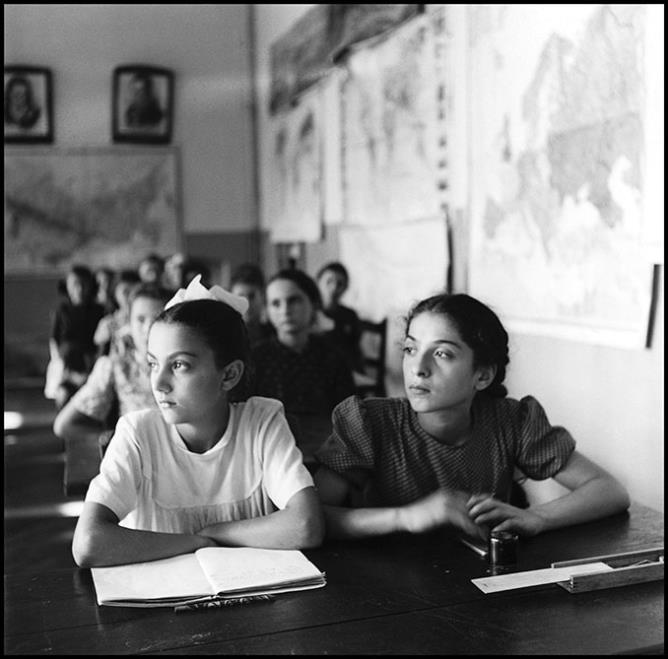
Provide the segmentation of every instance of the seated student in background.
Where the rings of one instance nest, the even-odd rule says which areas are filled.
[[[183,277],[183,269],[187,259],[186,255],[181,252],[176,252],[166,259],[164,269],[164,274],[163,278],[165,286],[176,291],[184,286]]]
[[[508,362],[508,335],[494,312],[471,296],[443,294],[424,299],[409,313],[403,349],[403,373],[406,398],[365,399],[349,398],[334,410],[332,435],[315,455],[321,465],[314,478],[323,503],[330,535],[345,537],[377,535],[398,531],[417,533],[448,525],[471,536],[485,538],[491,530],[508,530],[526,536],[624,511],[629,505],[628,493],[616,479],[575,450],[575,442],[566,428],[551,425],[540,403],[529,395],[518,401],[508,397],[503,382]],[[551,477],[571,491],[565,496],[540,505],[519,508],[509,503],[514,468],[536,481]]]
[[[360,348],[361,328],[359,317],[355,311],[339,302],[349,286],[349,277],[347,269],[340,262],[329,262],[319,270],[316,278],[322,300],[322,310],[325,315],[334,322],[333,337],[341,345],[347,356],[349,365],[355,371],[363,372],[362,357]]]
[[[149,254],[140,261],[137,269],[140,279],[144,283],[161,284],[162,282],[164,271],[164,259],[155,253]]]
[[[248,357],[248,337],[242,318],[248,302],[215,286],[209,291],[195,278],[186,290],[180,289],[151,326],[148,339],[148,358],[151,386],[159,408],[129,413],[121,418],[100,466],[100,473],[91,481],[73,539],[73,557],[80,567],[102,566],[154,560],[218,545],[275,548],[305,548],[320,545],[325,530],[319,499],[278,401],[255,397],[231,405],[228,397],[243,377]]]
[[[120,272],[114,288],[114,297],[117,307],[115,311],[104,316],[99,322],[95,332],[94,339],[98,352],[98,356],[109,354],[111,345],[129,323],[130,317],[130,296],[133,290],[141,281],[136,271],[127,269]]]
[[[103,306],[105,314],[112,314],[118,307],[114,295],[115,278],[116,274],[113,269],[106,267],[100,267],[95,272],[95,277],[97,289],[96,301]]]
[[[57,356],[62,360],[63,374],[56,388],[55,399],[57,409],[61,408],[86,379],[96,357],[96,346],[94,342],[95,330],[104,313],[103,307],[95,301],[96,291],[95,279],[91,270],[83,265],[73,265],[67,275],[65,282],[66,298],[61,300],[54,314],[50,338],[50,350],[52,357]]]
[[[72,439],[92,437],[96,440],[104,429],[116,423],[116,418],[109,420],[110,411],[115,410],[118,416],[137,410],[156,407],[150,385],[146,354],[148,331],[152,322],[160,313],[173,292],[153,284],[141,284],[132,289],[130,301],[129,333],[125,333],[113,346],[108,356],[99,356],[86,382],[74,395],[56,417],[53,425],[55,435],[63,439]]]
[[[321,308],[320,296],[316,283],[305,273],[297,269],[286,269],[275,274],[268,283],[266,290],[267,311],[270,321],[276,330],[276,336],[259,343],[253,348],[254,380],[252,391],[257,395],[275,398],[283,403],[287,412],[292,414],[319,415],[329,415],[337,404],[354,393],[353,377],[342,350],[329,336],[312,333],[317,311]]]
[[[256,265],[249,263],[244,263],[236,268],[232,275],[230,282],[230,290],[233,294],[245,297],[248,301],[248,309],[244,317],[249,336],[251,347],[257,343],[274,335],[273,326],[265,319],[265,280],[262,270]]]

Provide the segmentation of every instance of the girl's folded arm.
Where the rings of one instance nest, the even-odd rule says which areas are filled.
[[[315,474],[314,478],[318,494],[323,504],[327,533],[332,537],[344,538],[351,537],[360,537],[390,533],[400,530],[399,509],[391,507],[381,508],[356,508],[342,507],[343,503],[348,500],[351,493],[352,485],[344,478],[336,472],[325,466],[320,466]]]
[[[557,482],[571,491],[563,496],[538,506],[532,507],[532,511],[540,515],[545,521],[544,530],[588,521],[625,511],[630,505],[629,493],[613,476],[578,452],[574,451],[565,466],[553,478]]]
[[[514,531],[523,535],[531,536],[549,530],[594,520],[626,510],[630,504],[629,496],[625,488],[611,475],[576,451],[574,451],[565,466],[553,477],[555,481],[569,490],[567,494],[542,504],[533,506],[526,509],[518,508],[486,494],[473,495],[468,502],[469,515],[477,524],[486,525],[492,530]]]
[[[462,493],[441,489],[408,504],[394,506],[353,508],[344,506],[355,487],[340,475],[327,467],[322,467],[316,472],[315,481],[324,509],[327,531],[330,536],[340,538],[351,538],[381,535],[398,532],[420,533],[444,526],[455,527],[474,537],[485,537],[485,530],[472,522],[467,516],[465,503],[468,496]],[[361,481],[363,477],[358,471],[350,474],[356,482]]]
[[[299,549],[320,546],[324,536],[324,522],[321,504],[313,487],[306,487],[294,494],[289,500],[285,508],[263,516],[215,524],[204,528],[197,534],[214,540],[217,544],[231,546],[247,546],[282,549]]]
[[[203,536],[135,530],[120,526],[118,516],[107,506],[93,502],[86,502],[75,530],[72,547],[73,558],[79,567],[96,567],[117,565],[154,560],[191,552],[203,547],[217,545],[212,539]]]

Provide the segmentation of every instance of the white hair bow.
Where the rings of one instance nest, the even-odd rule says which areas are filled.
[[[191,281],[186,289],[181,288],[176,293],[167,303],[164,308],[167,309],[176,304],[183,302],[204,299],[216,300],[227,304],[243,316],[246,312],[249,305],[248,300],[244,297],[232,294],[219,286],[215,285],[208,289],[200,283],[201,275],[197,275]]]

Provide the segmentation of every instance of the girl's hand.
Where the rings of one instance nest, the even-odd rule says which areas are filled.
[[[466,505],[468,497],[466,493],[440,489],[423,498],[399,509],[400,525],[402,529],[412,533],[422,533],[446,525],[451,525],[460,529],[470,536],[486,539],[487,535],[487,530],[473,522],[469,516]]]
[[[486,525],[492,531],[512,531],[525,536],[533,536],[544,530],[545,520],[530,509],[521,509],[496,499],[488,494],[477,494],[471,496],[466,503],[469,518],[477,525]]]

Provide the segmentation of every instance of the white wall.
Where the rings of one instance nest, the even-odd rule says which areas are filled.
[[[175,110],[172,143],[180,147],[185,232],[247,231],[257,225],[252,144],[252,84],[249,45],[249,5],[123,4],[6,5],[4,9],[5,64],[21,64],[51,67],[54,77],[54,119],[56,147],[98,146],[111,144],[111,94],[112,72],[116,65],[137,63],[168,67],[175,71]]]

